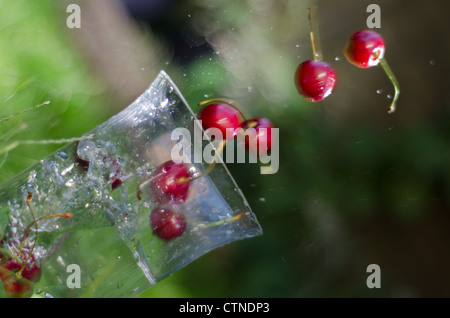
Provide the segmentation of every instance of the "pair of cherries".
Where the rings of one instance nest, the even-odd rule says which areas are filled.
[[[395,104],[399,93],[398,84],[392,72],[383,57],[385,52],[385,43],[381,35],[372,30],[362,30],[354,33],[348,41],[344,50],[344,54],[348,61],[359,68],[369,68],[377,65],[380,63],[386,73],[393,84],[395,89],[395,95],[393,101],[390,106],[388,112],[391,113],[395,111]],[[336,72],[330,64],[324,61],[315,59],[303,62],[297,68],[294,79],[296,87],[300,94],[307,100],[311,102],[315,102],[322,101],[331,94],[336,84],[337,78]]]
[[[145,191],[149,191],[154,201],[158,203],[157,207],[153,209],[150,215],[150,225],[154,234],[165,241],[169,241],[182,235],[186,228],[186,220],[183,214],[176,209],[187,199],[190,184],[193,179],[191,176],[187,167],[183,162],[179,163],[169,160],[157,168],[153,174],[149,186]],[[141,196],[138,193],[138,198]]]
[[[200,111],[198,117],[202,122],[203,129],[216,128],[220,130],[223,136],[228,136],[223,140],[227,141],[228,137],[234,138],[237,137],[240,132],[244,132],[252,127],[256,134],[249,134],[245,136],[245,149],[254,153],[258,153],[258,149],[263,148],[268,154],[270,151],[272,146],[271,129],[275,127],[267,117],[259,117],[248,119],[246,120],[239,108],[233,105],[233,101],[226,99],[214,99],[199,103],[202,105],[212,102],[219,101],[219,103],[213,103],[206,106]]]

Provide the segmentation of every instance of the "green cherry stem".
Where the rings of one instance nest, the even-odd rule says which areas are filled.
[[[197,105],[201,107],[211,103],[217,102],[226,104],[234,107],[239,110],[242,114],[244,118],[244,120],[247,118],[251,118],[251,117],[249,113],[242,105],[235,101],[231,99],[225,98],[213,98],[215,99],[211,99],[200,102],[199,104]]]
[[[0,253],[6,255],[6,256],[14,259],[18,262],[22,262],[22,260],[16,255],[7,249],[3,248],[0,248]]]
[[[36,219],[35,215],[32,208],[30,204],[30,202],[32,198],[32,193],[28,191],[28,195],[26,201],[26,205],[27,205],[29,209],[33,219],[33,223],[32,223],[26,228],[25,233],[25,238],[28,236],[31,229],[31,227],[34,223],[36,233],[34,238],[34,242],[33,246],[21,268],[16,274],[17,278],[21,278],[23,272],[37,244],[38,229],[38,225],[37,222],[47,218],[57,217],[70,218],[72,217],[72,213],[54,214],[43,216],[39,218]],[[21,245],[22,245],[24,241],[23,240]],[[20,247],[23,248],[23,246]]]
[[[225,219],[214,222],[208,223],[200,223],[196,225],[199,227],[206,228],[216,226],[218,226],[234,222],[238,220],[242,217],[246,215],[249,215],[249,212],[242,212],[230,218]]]
[[[314,61],[320,60],[322,58],[322,54],[320,46],[318,41],[314,36],[314,30],[312,22],[311,13],[311,8],[308,8],[307,11],[308,18],[308,22],[309,34],[313,53],[313,57]]]
[[[32,198],[32,193],[28,191],[28,195],[26,201],[26,205],[27,205],[29,209],[33,219],[33,224],[34,222],[35,226],[36,233],[33,246],[29,253],[27,258],[23,264],[21,268],[16,274],[16,275],[19,279],[22,277],[22,273],[24,270],[28,261],[29,261],[37,243],[38,227],[36,219],[32,208],[30,204],[30,202]]]
[[[386,74],[390,80],[394,87],[395,92],[394,95],[391,105],[389,106],[388,113],[392,113],[395,112],[396,108],[396,103],[399,97],[400,91],[399,85],[397,80],[393,72],[389,66],[385,58],[383,58],[378,60],[383,69]]]
[[[222,140],[218,146],[215,150],[215,154],[212,161],[207,167],[203,173],[197,176],[189,178],[182,177],[178,178],[177,182],[180,184],[198,179],[205,176],[211,172],[214,168],[217,162],[217,157],[221,155],[226,144],[226,139]]]

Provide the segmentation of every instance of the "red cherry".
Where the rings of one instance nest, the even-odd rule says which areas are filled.
[[[203,129],[205,130],[209,128],[218,128],[222,133],[222,138],[226,140],[227,132],[227,128],[230,129],[231,128],[235,130],[239,128],[244,119],[243,116],[239,110],[233,106],[227,104],[221,103],[213,103],[215,104],[210,104],[201,109],[198,115],[198,117],[202,122]],[[234,132],[232,137],[236,136],[236,132]]]
[[[38,282],[41,277],[41,271],[40,267],[35,264],[33,265],[27,264],[22,272],[22,278],[19,279],[16,275],[22,268],[23,264],[19,263],[16,259],[10,258],[8,260],[0,262],[0,279],[2,280],[4,289],[6,293],[9,297],[17,298],[26,297],[31,293],[32,283]],[[35,261],[33,257],[31,257],[31,261]]]
[[[298,91],[305,99],[311,102],[316,102],[321,101],[331,94],[335,86],[337,77],[335,72],[331,65],[326,62],[319,60],[307,60],[299,65],[296,71],[294,80]]]
[[[151,182],[150,185],[153,196],[161,203],[167,203],[172,200],[176,203],[180,203],[186,200],[191,177],[189,171],[184,163],[175,163],[171,159],[160,166],[153,174],[154,177]]]
[[[115,160],[114,160],[111,166],[117,170],[112,174],[111,178],[112,184],[111,183],[112,190],[113,190],[120,186],[123,182],[121,178],[122,172],[121,174],[121,169],[119,168],[120,164],[120,158]]]
[[[113,190],[120,186],[123,182],[121,179],[115,177],[115,176],[111,179],[113,180],[112,185],[112,190]]]
[[[27,264],[22,272],[22,277],[23,277],[33,282],[38,282],[40,279],[41,275],[41,271],[40,267],[35,264],[31,266],[31,265]],[[4,268],[9,270],[10,271],[15,273],[19,271],[22,267],[23,265],[17,262],[17,260],[13,259],[9,259],[4,266]]]
[[[245,121],[241,126],[245,130],[249,128],[254,128],[257,134],[253,135],[249,134],[245,141],[245,147],[250,150],[256,152],[261,147],[265,147],[266,153],[270,152],[272,144],[271,137],[271,128],[275,128],[269,119],[265,118],[256,118]],[[257,149],[250,149],[253,145],[257,145]]]
[[[362,30],[356,32],[350,37],[344,50],[344,54],[349,62],[360,68],[367,68],[372,67],[377,65],[383,57],[385,52],[385,46],[384,41],[380,34],[374,31],[370,30]]]
[[[167,241],[171,240],[183,234],[185,230],[186,226],[185,218],[182,214],[174,212],[173,210],[159,206],[153,210],[150,216],[150,223],[154,234],[160,238]]]

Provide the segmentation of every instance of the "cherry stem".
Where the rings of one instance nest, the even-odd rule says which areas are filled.
[[[238,220],[242,217],[246,215],[249,215],[249,212],[242,212],[230,218],[210,223],[201,223],[197,225],[203,228],[204,228],[222,225],[225,224],[234,222]]]
[[[22,273],[26,266],[32,254],[37,243],[38,230],[38,226],[37,222],[47,218],[58,217],[68,218],[72,217],[72,213],[68,213],[56,214],[46,215],[36,219],[32,208],[30,204],[31,199],[32,197],[32,193],[28,191],[28,197],[27,195],[26,203],[29,208],[33,218],[33,223],[29,224],[25,230],[24,234],[25,239],[29,234],[31,226],[34,224],[36,233],[34,240],[34,244],[26,259],[18,273],[16,274],[19,279],[22,275]]]
[[[198,179],[208,174],[212,171],[215,166],[217,162],[216,158],[222,153],[224,148],[226,144],[226,140],[225,139],[220,142],[217,148],[213,160],[202,174],[198,176],[189,178],[181,177],[176,181],[180,184]],[[219,102],[227,104],[237,108],[241,113],[246,112],[246,116],[245,114],[243,119],[251,117],[249,115],[241,105],[235,101],[231,99],[225,98],[216,98],[203,101],[198,104],[200,106],[204,106],[211,103],[215,102]]]
[[[385,58],[381,58],[383,59],[379,59],[379,62],[386,74],[390,80],[394,87],[395,92],[394,95],[391,105],[389,106],[388,113],[391,113],[395,112],[396,108],[396,103],[399,97],[400,91],[399,85],[397,80],[393,72],[389,66]],[[377,58],[379,57],[376,54]]]
[[[222,140],[218,146],[215,150],[215,154],[213,160],[207,167],[205,171],[201,174],[197,176],[193,177],[185,178],[187,177],[181,177],[177,178],[176,183],[181,184],[195,180],[205,176],[211,172],[214,168],[216,164],[217,160],[216,159],[222,152],[226,143],[226,140]],[[146,180],[138,184],[137,194],[137,198],[140,200],[142,199],[141,194],[141,188],[152,181],[153,179],[157,177],[156,175],[155,177],[148,180]]]
[[[72,213],[68,213],[54,214],[43,216],[35,220],[37,221],[34,222],[38,222],[40,221],[47,218],[59,217],[66,218],[70,218],[72,217]],[[28,225],[25,231],[26,234],[28,234],[32,225],[35,223],[33,222],[32,224]]]
[[[203,101],[198,104],[198,106],[202,106],[201,107],[214,102],[219,102],[227,104],[236,108],[243,114],[244,120],[246,119],[244,118],[251,118],[250,114],[249,113],[242,105],[235,101],[231,99],[225,98],[213,98],[215,99],[211,99]]]
[[[192,180],[198,179],[205,176],[211,172],[214,168],[217,162],[216,158],[222,153],[224,148],[226,144],[226,140],[222,140],[219,144],[217,148],[215,150],[215,154],[213,160],[208,166],[204,172],[198,176],[194,177],[187,178],[183,177],[178,178],[177,182],[180,184],[187,182],[194,181]]]
[[[194,177],[189,178],[181,177],[176,181],[180,184],[181,184],[185,182],[193,181],[194,180],[202,177],[208,174],[212,171],[216,164],[217,163],[216,158],[222,153],[224,148],[226,144],[226,140],[222,140],[218,146],[215,152],[215,155],[213,159],[213,162],[210,163],[206,169],[201,175]],[[238,130],[241,135],[244,134],[244,131],[249,128],[253,128],[257,125],[256,121],[251,121],[248,126],[244,129],[242,130]]]
[[[0,252],[10,258],[12,258],[16,260],[18,262],[22,262],[22,260],[16,255],[7,249],[3,248],[0,248]],[[1,257],[0,259],[1,261]]]
[[[308,19],[308,23],[310,39],[313,53],[313,57],[314,61],[320,60],[322,57],[321,49],[317,40],[315,40],[314,35],[312,22],[311,13],[311,8],[309,8],[307,9]]]
[[[198,104],[199,106],[203,106],[213,102],[221,102],[234,106],[236,106],[236,102],[234,100],[226,98],[213,98],[215,99],[211,99],[203,101]]]
[[[24,270],[32,254],[37,243],[38,228],[36,219],[32,208],[31,207],[30,202],[32,197],[32,193],[28,191],[28,195],[26,201],[27,206],[28,206],[31,213],[33,219],[33,223],[35,224],[36,233],[33,246],[28,255],[20,270],[16,273],[17,278],[21,278],[23,270]]]

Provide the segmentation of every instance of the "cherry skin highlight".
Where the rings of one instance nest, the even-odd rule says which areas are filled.
[[[160,166],[154,173],[154,178],[151,182],[150,185],[152,193],[156,199],[161,203],[166,203],[173,201],[176,203],[181,203],[186,200],[191,177],[189,171],[184,163],[178,163],[178,164],[171,160],[169,160]]]
[[[241,123],[244,121],[244,117],[238,109],[233,106],[227,104],[221,103],[215,103],[206,106],[199,111],[198,117],[202,122],[203,129],[206,130],[209,128],[215,128],[219,129],[222,133],[222,137],[225,141],[227,134],[227,127],[235,130],[240,127]],[[233,137],[235,137],[237,133],[233,132]]]
[[[385,51],[385,44],[383,39],[380,34],[374,31],[370,30],[362,30],[356,32],[352,35],[348,41],[344,50],[344,54],[349,62],[356,66],[360,68],[367,68],[372,67],[378,65],[379,61],[383,58]]]
[[[184,233],[186,226],[185,218],[182,214],[174,212],[172,209],[159,206],[153,210],[150,216],[150,223],[154,234],[163,240],[168,241],[180,236]]]
[[[248,135],[245,140],[245,148],[256,153],[260,147],[264,147],[267,154],[270,152],[272,144],[271,133],[271,128],[275,128],[271,121],[268,118],[260,117],[245,121],[241,126],[245,130],[250,128],[254,128],[256,133],[255,135]],[[254,148],[256,144],[256,149]]]
[[[297,89],[302,96],[307,100],[311,102],[318,102],[323,100],[333,92],[337,79],[336,73],[329,63],[319,60],[307,60],[299,65],[296,71],[294,81]]]

